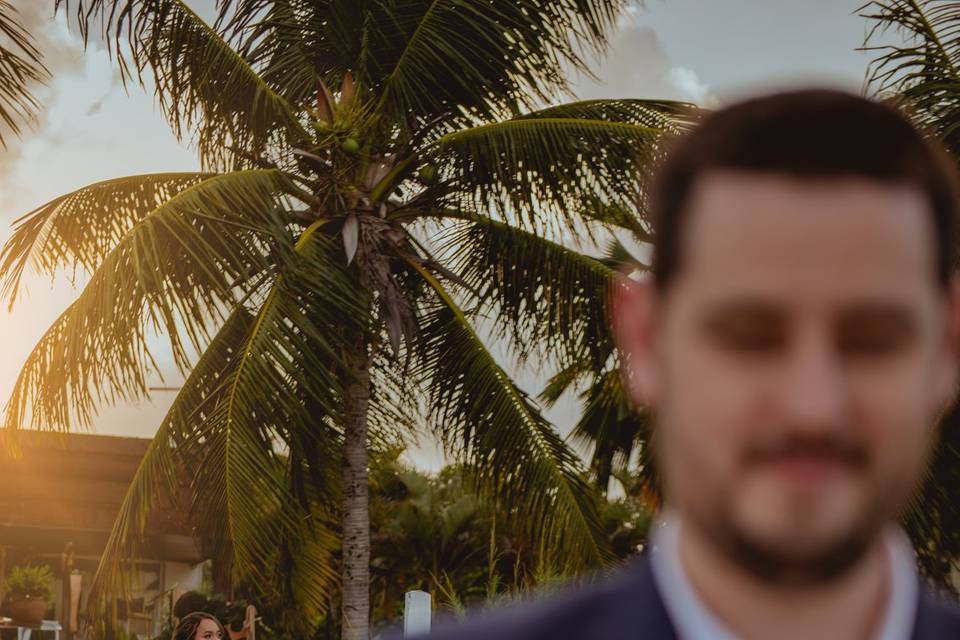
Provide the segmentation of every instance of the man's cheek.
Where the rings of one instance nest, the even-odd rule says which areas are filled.
[[[928,461],[933,445],[933,434],[921,404],[915,395],[912,399],[901,398],[900,402],[874,406],[872,412],[863,412],[858,416],[857,427],[861,429],[871,452],[871,463],[872,473],[878,476],[878,481],[888,484],[887,491],[906,494],[914,488],[914,484],[922,477],[922,472]]]

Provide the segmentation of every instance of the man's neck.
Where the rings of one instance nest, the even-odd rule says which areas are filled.
[[[876,632],[890,596],[891,582],[889,560],[882,540],[878,540],[855,566],[831,582],[809,587],[780,586],[761,580],[733,563],[691,526],[680,526],[679,550],[682,567],[698,597],[725,626],[745,640],[757,640],[775,637],[782,640],[818,638],[868,639]]]

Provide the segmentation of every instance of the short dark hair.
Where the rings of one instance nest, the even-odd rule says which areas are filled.
[[[935,233],[937,278],[941,285],[948,286],[955,264],[957,201],[956,166],[940,145],[918,131],[894,105],[830,89],[805,89],[751,99],[707,114],[693,130],[671,142],[652,183],[649,198],[654,234],[653,274],[656,287],[665,291],[680,267],[682,238],[689,196],[698,178],[713,170],[735,170],[792,175],[801,178],[865,177],[887,182],[916,185],[927,197]]]

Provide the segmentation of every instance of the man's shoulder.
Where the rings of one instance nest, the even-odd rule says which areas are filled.
[[[633,563],[613,575],[541,600],[512,605],[491,613],[486,613],[459,625],[442,625],[437,632],[429,636],[429,640],[563,640],[567,639],[588,640],[622,637],[642,631],[644,640],[666,640],[675,638],[646,559]]]
[[[960,606],[955,602],[927,592],[923,592],[920,597],[913,640],[938,640],[942,638],[960,638]]]

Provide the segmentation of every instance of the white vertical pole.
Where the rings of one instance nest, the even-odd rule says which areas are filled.
[[[416,635],[428,633],[431,628],[431,597],[429,593],[417,590],[406,592],[405,597],[404,622],[404,637],[411,637]]]

